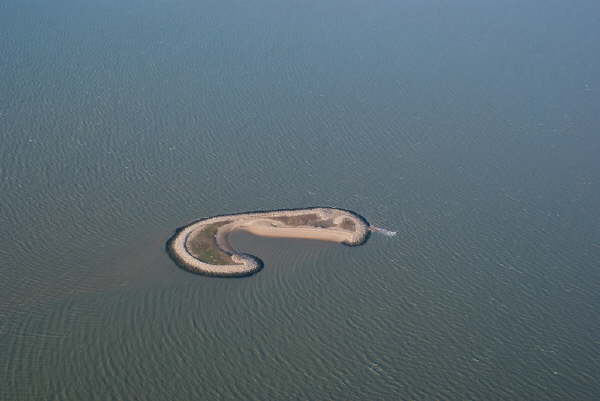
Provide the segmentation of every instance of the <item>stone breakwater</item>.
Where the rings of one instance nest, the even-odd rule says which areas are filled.
[[[167,243],[167,249],[172,259],[180,266],[192,272],[212,276],[228,277],[245,276],[258,272],[263,266],[262,260],[254,256],[238,252],[229,243],[229,234],[235,231],[246,231],[256,235],[268,237],[314,239],[340,243],[350,246],[362,245],[368,238],[370,233],[370,226],[364,218],[353,212],[341,209],[321,207],[317,208],[282,210],[244,213],[218,216],[198,220],[178,229]]]

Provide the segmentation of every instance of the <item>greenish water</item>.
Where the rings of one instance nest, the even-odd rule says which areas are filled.
[[[0,400],[164,400],[168,399],[303,400],[469,400],[597,400],[600,345],[600,185],[599,7],[595,1],[453,1],[278,1],[24,1],[7,0],[0,4]],[[353,248],[318,242],[264,239],[238,233],[233,241],[241,249],[260,256],[266,266],[259,274],[243,279],[216,279],[194,275],[175,267],[163,248],[173,229],[196,218],[250,210],[308,207],[317,205],[340,207],[361,213],[373,224],[399,232],[395,238],[374,235],[365,246]]]

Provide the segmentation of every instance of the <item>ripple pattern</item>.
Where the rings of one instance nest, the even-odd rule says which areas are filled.
[[[599,155],[598,76],[596,2],[546,4],[542,14],[535,4],[434,4],[430,2],[304,2],[176,1],[27,2],[7,0],[0,3],[0,95],[0,400],[318,399],[344,400],[453,399],[510,400],[596,400],[598,395],[600,222]],[[301,207],[317,204],[362,211],[372,223],[399,232],[394,238],[373,237],[366,246],[350,249],[319,242],[235,236],[236,247],[262,257],[267,269],[245,280],[205,279],[175,268],[164,251],[164,242],[182,221],[239,211]]]

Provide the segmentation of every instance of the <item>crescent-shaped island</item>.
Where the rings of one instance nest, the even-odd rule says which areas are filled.
[[[218,216],[198,220],[178,229],[167,243],[167,250],[172,259],[180,266],[192,272],[212,276],[226,277],[247,276],[259,271],[264,263],[255,256],[236,251],[230,244],[229,234],[235,231],[245,231],[259,236],[281,238],[296,238],[322,240],[353,246],[361,245],[368,239],[371,229],[369,223],[361,216],[351,211],[334,208],[318,207],[320,208],[294,209],[244,213]]]

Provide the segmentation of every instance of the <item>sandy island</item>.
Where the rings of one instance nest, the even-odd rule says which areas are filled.
[[[281,210],[245,213],[212,217],[196,221],[177,230],[167,243],[167,250],[176,263],[187,270],[205,275],[226,277],[250,275],[260,270],[263,264],[257,257],[238,252],[229,244],[229,233],[242,230],[263,237],[313,239],[340,243],[351,246],[361,245],[367,240],[370,232],[370,226],[364,218],[353,212],[334,208],[311,208],[307,209]]]

